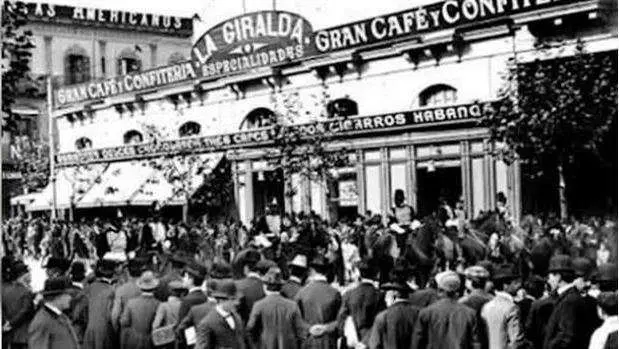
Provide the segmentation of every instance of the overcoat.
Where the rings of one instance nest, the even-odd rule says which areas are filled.
[[[575,287],[570,287],[559,296],[547,324],[544,340],[544,349],[553,349],[586,348],[590,339],[591,332],[589,328],[590,324],[582,324],[583,319],[587,319],[588,315],[582,298],[578,291]]]
[[[84,336],[84,349],[114,349],[118,348],[118,337],[112,323],[111,314],[111,308],[113,303],[114,291],[114,287],[111,282],[105,279],[97,279],[87,288],[88,308],[88,324]]]
[[[216,311],[211,311],[198,325],[196,331],[197,341],[194,349],[243,349],[247,348],[247,342],[245,329],[243,325],[242,320],[239,315],[235,313],[231,313],[235,323],[235,327],[233,330],[225,319]]]
[[[501,293],[497,293],[493,300],[490,301],[483,306],[481,314],[484,324],[487,329],[489,348],[496,349],[518,349],[523,347],[525,341],[524,332],[521,325],[519,308],[515,302],[505,294]]]
[[[3,333],[3,343],[13,343],[24,344],[28,343],[28,325],[35,315],[33,300],[34,296],[30,290],[25,286],[17,282],[3,283],[2,292],[2,320],[3,324],[9,322],[13,330]]]
[[[297,280],[288,279],[283,285],[281,290],[281,294],[285,297],[292,300],[303,286],[300,282],[296,281]]]
[[[342,301],[340,293],[325,281],[321,280],[315,280],[310,282],[299,291],[295,299],[304,320],[309,325],[322,324],[327,325],[327,329],[326,333],[319,337],[309,336],[304,343],[303,348],[310,349],[332,349],[337,347],[338,332],[337,327],[337,317]]]
[[[308,329],[301,316],[300,310],[295,302],[286,298],[279,294],[272,294],[256,302],[252,309],[247,326],[247,330],[255,344],[255,348],[260,349],[296,349],[300,348],[306,335]]]
[[[199,290],[195,290],[190,292],[183,298],[182,298],[178,316],[180,320],[184,319],[190,311],[191,307],[205,303],[207,300],[207,296],[203,291]]]
[[[371,329],[371,333],[366,343],[369,349],[406,349],[410,348],[414,327],[417,320],[420,309],[409,302],[411,301],[400,301],[378,314]]]
[[[249,315],[255,302],[265,297],[262,280],[256,276],[249,276],[235,282],[238,291],[241,295],[240,304],[239,302],[238,312],[246,325],[249,318]]]
[[[554,308],[558,296],[554,295],[536,300],[532,303],[525,325],[525,335],[527,339],[531,344],[532,349],[542,349],[544,341],[545,333],[549,318]]]
[[[67,316],[63,314],[58,314],[54,312],[46,306],[42,306],[37,312],[29,327],[28,334],[28,347],[34,349],[80,349],[77,336]]]
[[[121,349],[149,349],[153,347],[151,336],[152,332],[152,325],[160,302],[151,294],[143,294],[138,297],[128,300],[120,319],[121,331]]]
[[[338,317],[338,325],[341,331],[343,331],[344,323],[347,317],[351,316],[356,329],[359,340],[365,342],[370,333],[376,315],[385,308],[383,297],[380,291],[369,282],[361,282],[359,285],[345,293],[342,298],[342,305]]]
[[[178,328],[182,331],[187,328],[197,326],[208,314],[211,310],[215,308],[216,303],[212,301],[208,301],[198,305],[192,306],[190,310],[184,318],[180,320]]]

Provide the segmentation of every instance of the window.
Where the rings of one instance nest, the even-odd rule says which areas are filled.
[[[142,67],[142,63],[141,60],[134,49],[124,49],[117,58],[118,72],[119,75],[123,75],[141,71]]]
[[[274,120],[275,114],[270,109],[264,108],[257,108],[250,112],[245,118],[240,125],[240,129],[250,129],[255,128],[266,127],[272,124]]]
[[[138,131],[134,130],[129,130],[131,131],[126,132],[123,137],[124,144],[138,144],[143,142],[143,138],[142,134]]]
[[[75,84],[87,81],[91,79],[91,66],[90,59],[87,54],[85,49],[79,46],[71,46],[65,54],[65,59],[64,63],[65,69],[65,84]]]
[[[422,91],[419,96],[420,106],[436,106],[441,105],[452,104],[457,102],[457,90],[453,87],[448,85],[442,84],[438,84],[429,87]]]
[[[182,125],[179,129],[179,136],[182,137],[186,137],[198,135],[200,134],[201,128],[200,124],[190,121]]]
[[[78,150],[91,149],[92,147],[92,142],[89,138],[85,137],[80,137],[75,143],[76,149]]]
[[[168,64],[170,65],[174,64],[179,63],[185,60],[185,58],[181,53],[177,52],[175,52],[170,56],[168,60]]]
[[[346,97],[344,98],[337,99],[328,103],[327,108],[328,117],[330,118],[345,117],[349,116],[358,115],[358,106],[356,102]]]

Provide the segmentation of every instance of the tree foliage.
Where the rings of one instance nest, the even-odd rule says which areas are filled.
[[[3,129],[10,130],[16,126],[14,121],[18,116],[11,112],[11,108],[18,95],[24,91],[23,87],[25,83],[32,82],[30,75],[30,62],[32,54],[31,51],[34,46],[32,42],[32,32],[23,28],[27,23],[27,12],[26,3],[19,1],[4,1],[2,13],[2,97]]]
[[[15,136],[11,145],[11,152],[15,158],[17,167],[22,176],[22,185],[30,192],[35,192],[40,190],[46,186],[48,182],[50,173],[49,152],[49,145],[45,142],[41,142],[33,139],[27,136]]]

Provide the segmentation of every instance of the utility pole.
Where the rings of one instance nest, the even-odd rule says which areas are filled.
[[[55,153],[54,130],[53,132],[54,124],[53,102],[52,85],[52,74],[50,73],[47,78],[47,103],[48,125],[49,158],[50,168],[50,180],[52,191],[52,202],[51,213],[50,217],[52,221],[56,219],[57,211],[57,195],[56,184],[55,161]]]

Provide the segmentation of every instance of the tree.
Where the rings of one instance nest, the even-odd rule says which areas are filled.
[[[29,75],[30,69],[29,65],[32,54],[31,49],[35,47],[32,42],[32,31],[23,29],[27,22],[27,8],[25,3],[20,1],[4,1],[2,13],[2,97],[3,129],[12,130],[15,126],[15,120],[19,117],[10,110],[12,106],[19,94],[23,92],[23,85],[33,81]]]
[[[483,124],[490,128],[492,140],[506,143],[508,151],[503,156],[506,161],[512,161],[517,157],[524,160],[539,176],[555,172],[559,199],[560,214],[563,219],[567,218],[566,172],[578,165],[579,159],[590,156],[601,158],[600,147],[616,124],[617,102],[617,59],[616,52],[600,53],[588,53],[582,41],[578,39],[574,54],[564,58],[549,57],[549,47],[540,47],[539,52],[547,55],[546,59],[538,59],[532,62],[517,64],[514,59],[510,60],[503,87],[499,93],[500,99],[494,112],[484,117]]]
[[[17,163],[17,167],[22,176],[22,186],[29,192],[35,192],[44,188],[48,182],[50,173],[49,152],[49,146],[47,143],[38,141],[26,136],[15,136],[11,145],[11,149]]]
[[[334,179],[333,171],[338,168],[351,166],[352,161],[348,150],[344,147],[335,149],[329,145],[335,138],[333,133],[325,128],[324,121],[329,117],[327,109],[330,98],[327,87],[323,86],[321,96],[311,95],[311,108],[306,108],[298,92],[287,93],[275,92],[270,96],[274,111],[270,123],[272,127],[273,143],[272,147],[266,150],[265,158],[273,170],[281,170],[285,186],[284,194],[289,203],[289,207],[292,207],[291,198],[299,192],[291,179],[293,175],[298,175],[300,179],[316,183],[325,184]],[[304,200],[311,208],[311,195],[305,191]],[[299,124],[304,118],[310,121]]]

